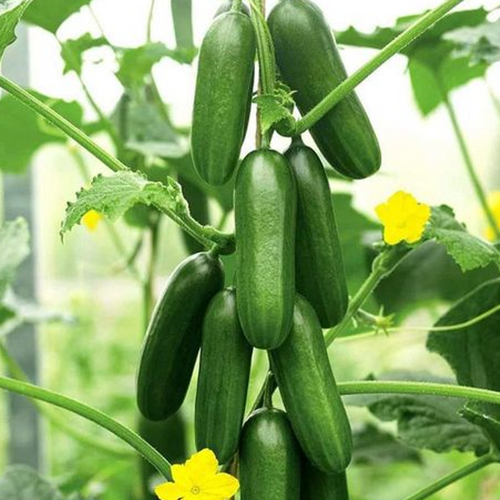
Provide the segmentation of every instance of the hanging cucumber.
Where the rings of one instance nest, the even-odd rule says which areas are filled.
[[[146,336],[139,368],[137,382],[137,402],[140,411],[145,418],[155,421],[166,419],[179,409],[185,397],[190,381],[201,342],[203,316],[212,297],[224,287],[224,273],[220,259],[209,253],[198,253],[184,260],[173,273],[167,284],[164,292],[153,313]]]
[[[348,77],[331,31],[320,10],[314,3],[308,0],[282,0],[271,12],[268,21],[275,48],[277,63],[284,81],[295,91],[294,97],[300,112],[304,115]],[[356,94],[352,92],[332,109],[310,129],[313,138],[327,161],[340,173],[350,178],[357,179],[365,178],[377,172],[381,163],[380,147],[372,126],[366,113]]]
[[[195,168],[203,180],[212,185],[223,185],[230,179],[237,165],[248,122],[248,112],[252,95],[254,67],[256,52],[256,38],[251,19],[243,13],[230,11],[217,16],[204,39],[200,53],[193,117],[192,134],[192,152]]]
[[[351,459],[352,445],[352,436],[349,422],[332,373],[320,323],[312,306],[302,297],[297,295],[294,311],[292,328],[287,340],[277,349],[270,352],[271,365],[288,415],[296,436],[304,452],[313,465],[327,473],[339,473],[346,469]]]
[[[337,474],[326,474],[315,467],[304,457],[302,461],[301,478],[301,500],[349,500],[347,480],[345,471]]]
[[[203,335],[195,410],[195,423],[196,445],[199,450],[206,448],[213,450],[220,463],[227,463],[233,456],[237,449],[244,415],[250,372],[252,349],[242,332],[237,313],[235,289],[229,288],[217,294],[211,302],[205,315],[203,326]]]
[[[236,275],[238,312],[244,333],[251,345],[257,348],[270,349],[278,347],[288,335],[292,319],[295,290],[295,258],[296,192],[295,181],[288,161],[280,154],[271,150],[258,150],[248,155],[242,163],[237,176],[235,191],[235,210],[237,253],[237,266]]]
[[[239,448],[241,500],[300,500],[300,450],[285,413],[279,410],[271,409],[260,409],[253,413],[245,424],[243,430]]]
[[[296,290],[309,301],[317,313],[323,328],[332,327],[339,323],[345,314],[348,302],[347,285],[333,205],[327,177],[320,159],[313,150],[296,140],[285,154],[291,165],[296,181],[298,197],[297,209],[296,252]]]

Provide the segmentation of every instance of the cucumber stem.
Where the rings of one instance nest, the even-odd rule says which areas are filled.
[[[233,0],[231,10],[235,12],[240,12],[242,8],[243,0]]]

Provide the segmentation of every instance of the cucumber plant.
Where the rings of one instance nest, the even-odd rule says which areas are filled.
[[[56,35],[67,70],[74,72],[99,120],[97,124],[85,123],[79,106],[29,91],[0,74],[0,87],[8,94],[0,99],[0,163],[21,171],[41,144],[57,143],[67,147],[88,184],[67,207],[60,236],[81,223],[93,228],[103,218],[119,253],[125,247],[112,223],[119,218],[139,230],[140,238],[125,259],[125,267],[141,286],[144,300],[144,338],[142,354],[137,354],[136,398],[138,434],[106,414],[79,401],[31,384],[0,337],[0,354],[11,376],[0,378],[0,388],[66,409],[110,431],[140,455],[141,498],[168,500],[225,499],[239,488],[241,500],[359,499],[358,487],[348,488],[351,467],[370,460],[369,445],[380,444],[391,450],[391,461],[419,460],[420,454],[408,447],[445,451],[474,452],[479,458],[405,498],[422,500],[466,476],[500,461],[500,347],[497,333],[500,322],[500,218],[498,206],[489,203],[467,147],[449,93],[475,77],[485,76],[487,68],[500,60],[498,8],[451,12],[463,0],[448,0],[422,15],[403,18],[393,26],[367,35],[353,28],[335,35],[318,6],[311,0],[279,0],[268,13],[264,0],[233,0],[220,2],[198,52],[193,37],[191,0],[171,0],[176,48],[153,41],[154,0],[149,8],[145,45],[132,50],[114,46],[104,34],[60,42],[56,32],[68,17],[90,2],[54,0],[13,0],[0,4],[0,57],[15,38],[16,25],[23,20]],[[381,148],[374,129],[355,88],[395,54],[407,56],[417,103],[424,115],[442,104],[447,110],[488,229],[489,241],[469,232],[446,205],[430,207],[400,190],[374,210],[384,229],[355,211],[349,199],[333,190],[337,181],[352,182],[374,176],[382,166]],[[328,349],[335,343],[355,341],[377,333],[410,330],[429,332],[427,347],[447,360],[459,384],[422,374],[372,375],[366,380],[337,383]],[[192,121],[188,129],[176,126],[162,97],[153,67],[164,58],[198,66]],[[94,100],[81,72],[86,51],[105,46],[114,54],[123,91],[113,116],[107,117]],[[0,263],[0,303],[3,316],[28,321],[9,300],[10,286],[27,246],[15,234],[20,223],[9,222],[0,230],[0,247],[7,249]],[[164,244],[160,229],[166,216],[181,229],[187,257],[175,268],[157,302],[154,292],[158,255]],[[397,323],[414,297],[442,299],[452,307],[433,327],[408,327]],[[364,406],[379,420],[397,420],[399,441],[374,426],[361,433],[344,404]],[[376,55],[349,77],[337,44],[378,48]],[[89,179],[81,147],[113,172]],[[72,431],[73,437],[124,459],[135,458],[88,435]],[[242,151],[254,107],[257,120],[255,146],[244,158]],[[188,459],[186,414],[194,414],[194,440],[198,453]],[[251,383],[262,374],[257,363],[267,357],[264,381],[255,399],[249,398]],[[15,151],[15,120],[25,121],[16,130],[26,130],[26,150]],[[107,133],[117,155],[93,141],[92,131]],[[455,270],[438,281],[422,275],[433,266]],[[409,291],[405,272],[420,272],[421,287]],[[0,482],[0,492],[16,483],[20,471],[10,471]],[[144,240],[150,240],[147,269],[139,270]],[[197,372],[194,412],[185,397]],[[272,147],[277,134],[290,142],[283,152]],[[155,470],[164,482],[154,490]],[[213,227],[216,203],[222,218]],[[234,214],[235,230],[226,222]],[[41,479],[29,474],[30,485]]]

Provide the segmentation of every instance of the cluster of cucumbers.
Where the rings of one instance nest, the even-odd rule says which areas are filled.
[[[166,420],[180,408],[188,389],[198,354],[201,348],[195,412],[196,446],[213,450],[222,464],[228,463],[238,454],[241,500],[340,500],[348,498],[345,471],[351,459],[352,437],[349,422],[332,373],[322,330],[340,323],[348,306],[347,286],[328,181],[322,161],[315,152],[296,137],[284,154],[265,147],[252,152],[240,163],[240,151],[246,134],[252,99],[257,42],[255,29],[247,10],[235,11],[229,6],[218,13],[203,42],[200,54],[192,130],[192,152],[194,165],[201,179],[212,186],[224,185],[235,174],[236,273],[233,287],[225,288],[224,268],[215,250],[196,253],[181,263],[170,278],[152,317],[146,337],[138,377],[138,407],[145,418],[152,421]],[[281,79],[291,88],[299,112],[305,114],[347,77],[331,31],[318,7],[309,0],[281,0],[269,15],[268,22]],[[374,131],[357,96],[353,92],[320,120],[310,132],[325,160],[339,173],[355,180],[375,174],[380,166],[380,150]],[[244,421],[253,348],[266,349],[286,412],[271,407],[270,398]]]

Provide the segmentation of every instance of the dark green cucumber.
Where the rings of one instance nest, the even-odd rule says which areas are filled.
[[[244,333],[251,345],[258,348],[271,349],[278,347],[288,335],[292,320],[295,289],[295,242],[296,208],[297,199],[295,181],[288,161],[280,154],[271,150],[258,150],[249,154],[242,163],[237,175],[235,191],[235,210],[237,253],[237,266],[236,275],[238,312]]]
[[[203,326],[203,335],[195,410],[195,425],[196,443],[198,450],[208,448],[214,451],[220,463],[227,463],[237,450],[245,409],[250,372],[252,349],[243,334],[239,321],[236,306],[236,294],[234,289],[230,288],[218,293],[211,302],[205,315]]]
[[[212,185],[223,185],[230,179],[238,163],[240,151],[246,132],[248,117],[248,110],[252,95],[256,39],[252,22],[248,16],[240,12],[228,12],[217,16],[204,39],[200,52],[193,117],[192,134],[192,152],[195,168],[203,180]]]
[[[347,480],[345,471],[337,474],[326,474],[315,467],[304,457],[302,461],[301,480],[301,500],[349,500]]]
[[[176,269],[168,281],[165,290],[152,315],[146,336],[139,368],[137,382],[137,402],[140,411],[145,418],[155,421],[167,419],[179,409],[185,397],[191,378],[201,342],[203,316],[210,301],[224,286],[224,272],[220,260],[209,253],[198,253],[184,260]]]
[[[300,450],[285,413],[279,410],[271,409],[260,409],[252,414],[244,426],[240,443],[239,454],[240,466],[239,473],[241,492],[241,500],[300,500]]]
[[[332,373],[320,323],[312,306],[301,296],[297,295],[295,305],[291,332],[286,341],[277,349],[270,352],[271,365],[287,412],[296,436],[304,452],[313,465],[327,473],[339,473],[346,469],[351,459],[352,447],[352,436],[349,422]]]
[[[187,450],[186,427],[184,419],[181,413],[177,412],[165,421],[152,422],[140,416],[138,429],[140,436],[150,444],[166,458],[171,463],[183,463],[188,456]],[[156,500],[159,498],[153,493],[151,481],[159,474],[156,470],[148,461],[141,457],[140,461],[141,481],[144,500]]]
[[[317,313],[323,328],[333,327],[344,317],[348,302],[347,285],[333,205],[327,177],[320,159],[312,149],[297,140],[285,154],[291,165],[296,181],[298,197],[297,209],[296,252],[296,288],[311,304]]]
[[[188,203],[191,215],[202,225],[206,225],[210,224],[210,218],[208,198],[206,194],[197,186],[184,176],[179,175],[178,180],[181,185],[184,197]],[[182,239],[187,251],[191,254],[203,251],[204,246],[183,230],[182,233]]]
[[[275,47],[277,63],[284,81],[295,91],[294,97],[300,112],[304,115],[348,77],[331,31],[320,10],[314,3],[308,0],[282,0],[271,12],[268,21]],[[381,154],[379,144],[369,119],[356,94],[352,92],[324,116],[310,131],[317,145],[328,162],[340,173],[350,178],[359,179],[365,178],[377,172],[381,163]]]

